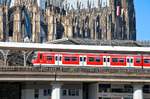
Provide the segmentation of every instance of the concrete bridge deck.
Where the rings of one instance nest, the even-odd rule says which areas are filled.
[[[143,83],[149,83],[150,81],[150,69],[144,69],[126,68],[103,68],[83,67],[32,67],[14,66],[10,66],[12,67],[7,66],[4,67],[0,67],[0,81],[39,81],[75,81],[80,82],[78,81],[85,82],[98,82],[96,81],[103,82],[118,82]]]

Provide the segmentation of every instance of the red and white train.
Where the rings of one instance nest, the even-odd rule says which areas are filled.
[[[126,67],[143,68],[150,68],[150,55],[143,55],[125,54],[109,54],[101,53],[97,54],[93,53],[75,53],[61,52],[43,52],[40,51],[36,52],[32,61],[33,65],[36,66],[83,66],[100,67]]]

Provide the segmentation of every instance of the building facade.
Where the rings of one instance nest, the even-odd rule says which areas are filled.
[[[15,0],[10,3],[8,1],[7,3],[3,2],[1,4],[0,9],[0,23],[1,27],[0,29],[1,33],[0,33],[2,42],[3,41],[26,42],[45,42],[58,39],[65,38],[84,38],[88,39],[109,40],[136,40],[136,30],[135,13],[133,0],[104,0],[106,1],[97,0],[97,3],[93,4],[95,3],[91,1],[84,1],[85,4],[86,2],[86,6],[82,4],[79,0],[75,2],[76,6],[72,6],[69,2],[65,1],[62,4],[62,1],[44,0],[46,1],[38,0]]]
[[[7,99],[48,99],[149,99],[150,95],[150,86],[147,82],[147,84],[142,84],[136,83],[138,84],[125,83],[115,82],[117,83],[107,82],[94,82],[90,83],[80,82],[61,82],[57,83],[51,82],[39,82],[35,81],[37,82],[25,82],[21,84],[20,88],[14,85],[16,88],[13,92],[13,89],[12,91],[13,87],[9,88],[10,90],[9,94],[7,93],[8,94],[4,93],[6,94],[1,93],[0,98],[3,99],[3,97],[8,97],[4,99]],[[0,90],[2,92],[4,92],[4,90],[2,86]],[[5,86],[6,87],[4,88],[10,87],[10,85],[7,85],[7,87]],[[53,95],[54,91],[56,93]],[[4,84],[0,84],[3,85],[4,87]],[[57,91],[56,92],[56,87],[57,89]],[[9,95],[11,96],[8,98]],[[16,94],[19,93],[21,94]],[[5,96],[6,95],[8,96]],[[59,97],[56,97],[57,96]]]

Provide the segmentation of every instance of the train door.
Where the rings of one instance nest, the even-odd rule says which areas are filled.
[[[58,61],[59,65],[62,65],[62,54],[59,54],[58,57]]]
[[[87,65],[86,62],[87,58],[86,55],[81,55],[79,56],[80,60],[79,58],[80,63],[79,61],[80,66],[86,66]]]
[[[129,56],[126,58],[127,62],[126,60],[127,64],[127,67],[133,67],[134,65],[134,57],[130,56]]]
[[[55,54],[55,65],[60,66],[62,65],[62,54]]]
[[[103,66],[106,67],[110,67],[110,56],[103,56]]]

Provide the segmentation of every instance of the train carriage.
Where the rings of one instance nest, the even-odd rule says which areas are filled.
[[[119,67],[126,68],[130,67],[137,68],[149,68],[150,66],[150,56],[148,55],[144,55],[120,54],[115,54],[97,53],[98,54],[92,53],[77,53],[59,52],[43,52],[40,51],[36,52],[33,58],[32,62],[34,66],[82,66],[99,67]]]

